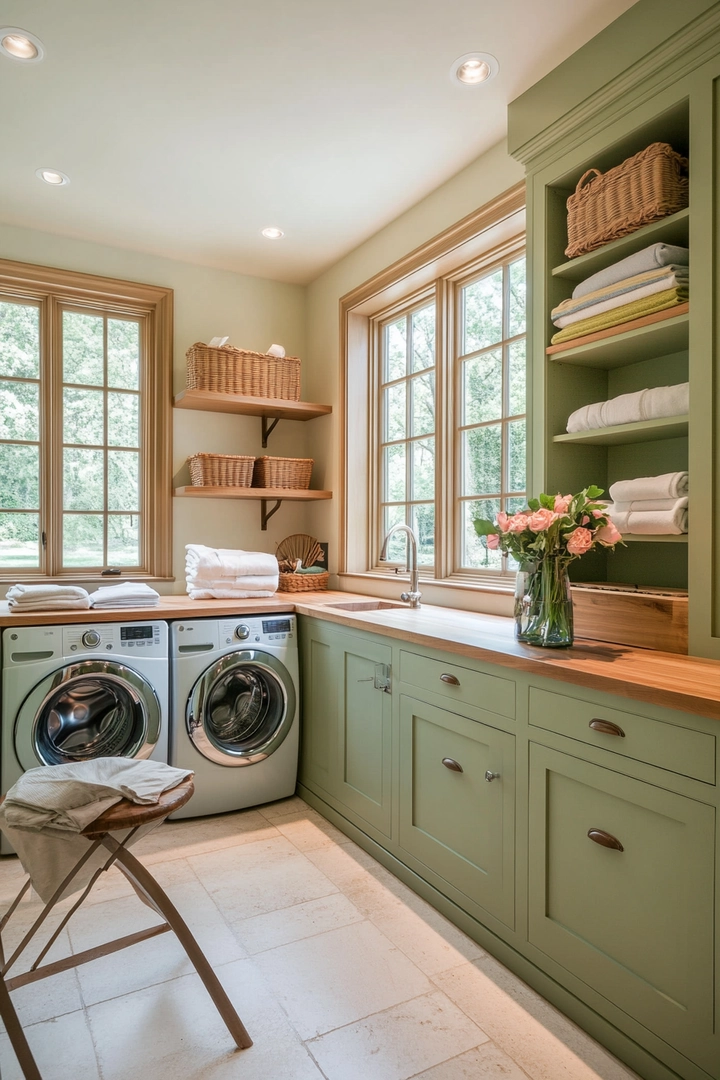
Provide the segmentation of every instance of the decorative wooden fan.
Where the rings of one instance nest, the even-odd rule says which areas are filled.
[[[324,559],[323,551],[319,542],[313,537],[306,534],[292,534],[279,543],[276,554],[281,572],[291,572],[295,570],[299,558],[303,567],[313,566]]]

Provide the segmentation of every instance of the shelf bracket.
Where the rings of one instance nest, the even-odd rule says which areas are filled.
[[[280,417],[274,418],[268,427],[268,421],[270,418],[262,416],[261,420],[262,428],[262,447],[266,448],[269,437],[279,421]]]
[[[267,510],[268,500],[262,498],[261,503],[261,531],[267,531],[267,524],[269,520],[277,511],[280,507],[282,503],[281,499],[276,500],[274,507],[268,512]]]

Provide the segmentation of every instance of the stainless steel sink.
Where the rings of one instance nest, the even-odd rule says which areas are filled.
[[[370,600],[366,601],[357,601],[329,604],[327,607],[340,609],[348,611],[374,611],[405,608],[408,605],[378,600]]]

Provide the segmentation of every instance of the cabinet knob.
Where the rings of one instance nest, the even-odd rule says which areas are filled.
[[[463,769],[459,762],[449,757],[442,758],[442,764],[447,768],[452,771],[462,773]]]
[[[499,778],[500,774],[492,771],[488,769],[485,773],[485,780],[488,782],[492,782],[494,779]]]
[[[594,842],[604,847],[620,851],[625,851],[622,843],[616,838],[604,830],[592,828],[588,832],[588,838]]]
[[[589,723],[589,727],[593,730],[606,734],[613,735],[625,738],[625,732],[617,725],[609,721],[597,718],[593,718]]]
[[[455,676],[451,674],[447,673],[440,674],[440,680],[448,684],[456,686],[460,685],[459,679]]]

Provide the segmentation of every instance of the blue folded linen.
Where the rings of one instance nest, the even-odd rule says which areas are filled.
[[[689,264],[689,248],[658,243],[649,246],[607,267],[579,283],[573,291],[572,298],[576,299],[596,290],[612,285],[624,279],[664,266]]]

